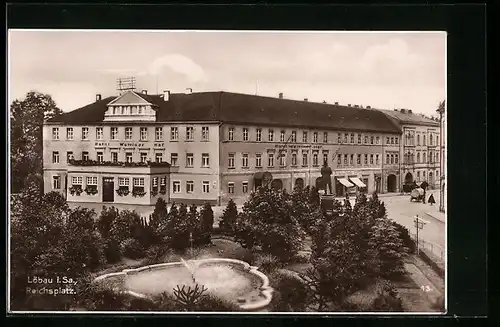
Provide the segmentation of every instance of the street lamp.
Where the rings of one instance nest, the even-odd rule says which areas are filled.
[[[444,157],[443,144],[443,115],[445,111],[445,100],[443,100],[439,105],[437,110],[436,110],[439,115],[440,133],[440,199],[439,210],[440,212],[444,212],[444,197],[443,180],[445,175],[444,174],[444,165],[443,161]]]
[[[418,215],[417,214],[414,220],[414,221],[416,229],[416,247],[417,255],[419,255],[419,230],[422,229],[423,229],[424,225],[428,222],[418,217]]]

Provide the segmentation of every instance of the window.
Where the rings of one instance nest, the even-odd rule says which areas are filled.
[[[228,130],[228,139],[229,141],[233,141],[234,139],[234,128],[232,127],[231,126]]]
[[[140,116],[141,115],[143,110],[143,106],[138,106],[137,108],[137,112]]]
[[[426,137],[427,136],[423,135],[423,146],[426,146]]]
[[[66,129],[66,136],[67,140],[73,140],[74,138],[74,134],[73,129],[74,128],[70,127]]]
[[[433,161],[433,154],[431,151],[429,154],[429,163],[432,163]]]
[[[390,155],[388,154],[386,154],[386,164],[390,164]]]
[[[323,135],[323,143],[328,143],[328,132],[324,132]]]
[[[234,194],[234,184],[233,182],[229,182],[228,185],[228,193],[230,194]]]
[[[171,127],[170,140],[173,141],[178,141],[178,127]]]
[[[328,152],[324,151],[326,152],[323,152],[323,163],[326,163],[324,162],[328,163]]]
[[[248,141],[248,128],[243,128],[243,141]]]
[[[111,127],[110,132],[111,140],[117,140],[118,138],[118,128],[116,127]]]
[[[85,151],[83,152],[82,153],[82,160],[85,161],[89,161],[89,153]]]
[[[207,153],[202,153],[202,164],[201,162],[202,167],[209,167],[209,154]]]
[[[158,141],[163,140],[163,127],[156,127],[155,130],[155,140]]]
[[[72,185],[82,185],[83,183],[83,177],[81,176],[73,176],[72,179]]]
[[[230,153],[228,156],[228,168],[234,168],[235,166],[235,161],[234,159],[235,155],[234,153]]]
[[[420,144],[420,134],[417,134],[417,146],[421,145]]]
[[[144,187],[145,183],[145,182],[144,178],[133,178],[133,186],[136,187]]]
[[[160,186],[166,186],[166,177],[161,177],[160,180]]]
[[[386,143],[387,145],[390,144],[390,137],[387,137],[386,139]]]
[[[103,152],[97,152],[97,160],[98,162],[102,162],[104,161],[103,158],[104,160],[103,156]]]
[[[60,176],[53,176],[53,181],[52,186],[53,184],[53,189],[60,189],[61,187],[61,180]]]
[[[258,167],[262,167],[262,154],[258,153],[256,155],[256,159],[255,166]]]
[[[248,168],[248,155],[247,153],[243,153],[242,156],[242,167],[244,168]]]
[[[362,143],[362,135],[361,134],[357,134],[357,143],[360,144]]]
[[[342,142],[347,143],[348,143],[348,138],[349,134],[347,133],[345,133],[344,136],[344,141]]]
[[[140,160],[142,163],[146,163],[148,158],[147,157],[147,153],[142,152],[141,154],[140,152]]]
[[[399,137],[395,137],[395,143],[396,145],[399,144]]]
[[[423,163],[427,163],[426,153],[423,153]]]
[[[291,156],[292,160],[291,165],[293,166],[297,166],[297,153],[295,152],[293,152]]]
[[[59,128],[55,127],[56,128],[52,128],[52,139],[55,140],[59,140]]]
[[[417,171],[417,180],[420,180],[420,173],[421,172]]]
[[[67,162],[68,162],[74,159],[74,156],[72,151],[68,151],[67,154]]]
[[[153,177],[152,182],[152,184],[153,188],[157,188],[158,186],[158,177]]]
[[[273,142],[274,140],[274,131],[273,129],[269,129],[268,134],[268,140],[269,142]]]
[[[318,141],[318,134],[319,133],[315,132],[313,134],[313,143],[317,143]]]
[[[350,155],[350,159],[349,163],[351,166],[354,165],[354,154],[352,154]]]
[[[118,153],[116,152],[112,152],[111,155],[112,162],[116,162],[114,163],[118,162]]]
[[[318,154],[319,153],[315,152],[313,154],[313,166],[317,166],[319,165],[318,160]]]
[[[282,130],[280,132],[280,142],[285,142],[285,132],[286,131]]]
[[[432,133],[429,137],[429,145],[432,146],[433,146],[433,137]]]
[[[190,168],[194,166],[194,157],[193,153],[187,153],[186,156],[186,167],[189,167]]]
[[[268,153],[268,167],[274,167],[274,154],[272,153]]]
[[[128,163],[132,163],[133,158],[132,153],[129,152],[125,154],[127,164]]]
[[[396,154],[395,155],[395,162],[394,160],[395,164],[398,164],[399,160],[398,156],[400,155]]]
[[[341,137],[341,133],[338,133],[337,137],[338,136],[337,142],[339,143],[337,144],[340,144],[342,143]]]
[[[279,162],[280,160],[280,167],[285,167],[286,165],[286,154],[285,152],[281,152],[279,158],[280,156]]]
[[[394,154],[391,154],[390,157],[390,163],[393,164],[394,164]]]
[[[379,165],[379,154],[376,154],[376,165]]]
[[[209,193],[210,188],[209,185],[209,181],[203,181],[202,184],[202,189],[203,193]]]
[[[436,136],[436,145],[439,145],[439,136]]]
[[[96,139],[98,140],[102,140],[103,138],[103,128],[101,127],[96,127]]]
[[[423,173],[423,177],[425,180],[426,176],[426,172],[425,171],[421,172]]]
[[[303,143],[307,143],[308,141],[308,133],[309,132],[305,131],[303,133]]]
[[[337,165],[339,165],[339,167],[342,163],[342,155],[340,154],[338,154],[337,159]]]
[[[417,157],[416,155],[417,163],[420,163],[420,152],[417,152]]]
[[[89,129],[87,127],[83,127],[82,130],[82,140],[88,140],[89,133]]]
[[[202,141],[209,141],[209,127],[205,126],[203,126],[202,129]]]
[[[302,154],[302,165],[304,166],[308,166],[308,153],[307,151],[303,151]]]
[[[248,182],[244,181],[246,182],[242,182],[242,193],[248,193]]]
[[[162,163],[163,161],[163,154],[161,153],[155,153],[155,162],[158,163]]]
[[[390,140],[391,144],[394,144],[394,137],[391,137]]]
[[[180,181],[173,181],[173,189],[172,187],[173,193],[179,193],[181,192],[181,188]]]
[[[130,127],[126,127],[125,130],[125,139],[127,140],[131,140],[132,138],[132,128]]]
[[[380,144],[380,138],[378,135],[376,138],[376,143],[377,145]]]
[[[374,155],[372,154],[370,154],[370,164],[373,165],[374,163]]]
[[[368,136],[364,136],[364,144],[368,144]]]
[[[372,135],[370,138],[370,144],[373,145],[374,143],[374,138]]]
[[[194,140],[194,127],[186,127],[186,140]]]
[[[94,176],[90,177],[91,176],[87,177],[86,182],[87,185],[97,185],[98,180],[97,177]]]
[[[178,154],[176,153],[171,153],[170,162],[171,166],[176,167],[178,166]]]
[[[348,163],[348,155],[346,154],[344,154],[344,165],[347,165]]]
[[[351,133],[350,136],[350,143],[354,144],[355,142],[354,137],[354,133]]]
[[[194,182],[192,181],[186,181],[186,192],[189,193],[193,193],[194,191]]]
[[[296,139],[297,133],[296,131],[292,131],[291,138],[291,142],[296,143],[297,141],[297,137]]]
[[[259,128],[257,128],[256,131],[256,141],[260,142],[262,137],[262,130]]]
[[[364,157],[364,164],[367,165],[368,165],[368,154],[365,154]]]

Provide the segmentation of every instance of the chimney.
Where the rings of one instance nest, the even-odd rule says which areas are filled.
[[[307,102],[308,102],[308,98],[304,98],[304,101]]]
[[[96,101],[100,101],[102,98],[101,94],[96,94]]]
[[[351,104],[348,104],[348,107],[351,107]]]
[[[359,108],[359,105],[354,105],[355,108]]]
[[[408,113],[411,114],[412,114],[412,110],[408,110]]]
[[[147,90],[142,90],[142,94],[146,94],[147,96]]]
[[[336,105],[340,104],[338,102],[334,102],[335,106]]]
[[[400,109],[401,114],[402,113],[406,113],[406,110],[404,109]]]
[[[186,94],[191,94],[192,92],[192,88],[186,88]]]
[[[365,107],[368,109],[371,109],[371,106],[369,105]]]
[[[399,109],[395,109],[393,110],[397,112],[398,110]]]
[[[279,93],[279,99],[283,99],[283,93]]]
[[[326,104],[328,102],[324,101],[323,100],[323,104]]]
[[[166,90],[164,90],[163,93],[163,97],[164,101],[169,101],[170,93],[170,91]]]

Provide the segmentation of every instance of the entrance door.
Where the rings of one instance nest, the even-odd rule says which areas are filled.
[[[114,191],[115,193],[114,186],[114,178],[110,177],[105,177],[104,176],[103,181],[102,202],[114,202]]]

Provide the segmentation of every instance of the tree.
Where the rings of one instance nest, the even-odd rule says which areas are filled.
[[[153,230],[157,230],[157,229],[162,222],[162,221],[166,219],[168,214],[167,205],[164,199],[160,197],[157,201],[152,215],[151,216],[149,224]]]
[[[223,232],[227,233],[231,233],[234,227],[238,214],[237,206],[236,205],[232,199],[230,199],[221,217],[219,222],[219,226]]]
[[[162,235],[165,235],[165,239],[170,246],[172,248],[176,250],[184,250],[190,246],[190,226],[188,220],[187,207],[185,204],[181,204],[179,210],[173,205],[168,215],[168,219],[166,223],[161,227],[161,231]]]
[[[259,188],[256,192],[252,192],[249,198],[244,204],[242,213],[238,217],[235,227],[235,240],[245,247],[250,248],[255,245],[260,245],[263,252],[271,254],[283,261],[289,260],[301,248],[305,235],[298,221],[296,214],[293,210],[293,206],[290,195],[283,192],[269,188]]]
[[[98,219],[97,227],[103,239],[107,239],[110,237],[111,227],[113,222],[119,215],[119,210],[113,206],[109,207],[103,206],[103,208]]]
[[[25,179],[31,174],[42,175],[43,162],[42,157],[43,137],[42,128],[44,120],[63,114],[57,106],[50,95],[32,91],[27,93],[25,99],[13,101],[10,108],[11,136],[11,187],[12,193],[18,193],[23,189]]]
[[[201,210],[201,224],[200,228],[201,244],[203,245],[210,244],[211,242],[211,237],[213,229],[214,217],[213,211],[211,206],[209,203],[205,203]]]
[[[319,207],[320,205],[320,198],[318,188],[317,188],[314,186],[313,186],[309,189],[308,187],[306,188],[310,190],[309,197],[309,201],[311,205]]]

